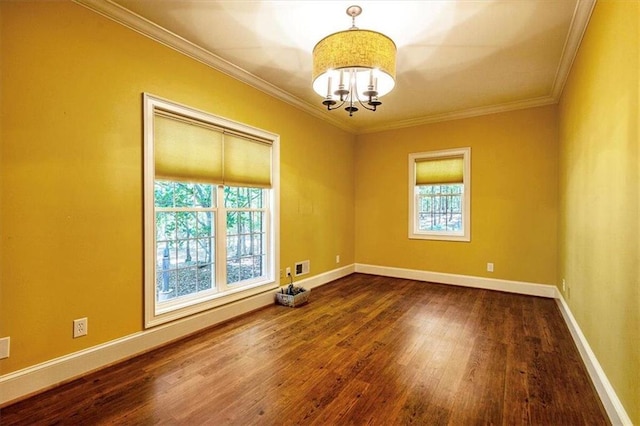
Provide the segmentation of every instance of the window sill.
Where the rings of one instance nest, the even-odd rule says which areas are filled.
[[[213,293],[204,299],[200,298],[197,300],[185,300],[184,303],[176,303],[166,307],[158,307],[152,318],[147,318],[145,322],[145,328],[149,328],[169,322],[212,309],[272,290],[278,288],[278,283],[274,281],[251,284],[238,288],[230,289],[224,292],[218,293]]]
[[[461,242],[470,242],[470,236],[466,235],[453,234],[449,234],[417,233],[411,233],[408,237],[409,239],[426,240],[448,241]]]

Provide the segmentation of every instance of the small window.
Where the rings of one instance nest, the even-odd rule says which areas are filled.
[[[458,241],[470,241],[470,148],[456,149],[409,154],[409,238]]]

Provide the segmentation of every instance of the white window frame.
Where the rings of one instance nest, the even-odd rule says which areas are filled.
[[[143,93],[144,119],[144,265],[144,294],[145,328],[152,327],[275,289],[279,284],[279,247],[279,135],[231,120],[220,117],[148,94]],[[266,191],[268,200],[265,222],[269,229],[267,233],[266,280],[248,280],[240,285],[226,285],[226,275],[224,283],[217,292],[204,292],[202,297],[185,297],[160,307],[156,301],[156,235],[154,193],[155,170],[154,147],[154,116],[156,111],[164,111],[179,115],[214,126],[249,135],[271,143],[272,161],[272,187]],[[216,269],[224,268],[226,264],[226,222],[226,212],[223,201],[223,185],[217,185],[216,222]]]
[[[433,240],[456,241],[469,242],[471,239],[471,185],[471,148],[470,147],[460,148],[409,154],[408,166],[409,176],[408,182],[409,198],[408,239],[414,239]],[[418,197],[416,181],[416,162],[420,160],[447,158],[462,157],[463,161],[463,194],[462,201],[463,229],[461,232],[444,231],[422,231],[418,229]]]
[[[217,293],[220,290],[213,288],[205,291],[179,297],[169,299],[160,303],[156,302],[155,308],[156,314],[160,313],[168,312],[198,301],[198,299]],[[216,194],[216,203],[213,207],[201,208],[177,207],[156,207],[154,204],[154,231],[158,223],[155,222],[158,212],[191,212],[198,211],[203,212],[208,211],[214,214],[217,222],[219,214],[218,204],[219,192],[223,189],[218,185],[211,185],[215,188]],[[212,259],[212,266],[216,272],[212,271],[213,281],[218,282],[220,278],[220,269],[218,265],[219,260],[217,254],[218,249],[215,249],[216,255]],[[157,239],[154,237],[154,251],[157,250]],[[155,291],[155,276],[158,270],[154,270],[154,293]],[[214,230],[218,230],[218,226],[214,223]],[[157,257],[157,251],[153,254]],[[154,261],[154,268],[157,263]],[[217,242],[217,234],[215,238]]]

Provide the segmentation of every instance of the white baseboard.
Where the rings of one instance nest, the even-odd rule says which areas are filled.
[[[297,286],[302,286],[309,289],[315,288],[330,282],[349,275],[355,272],[355,264],[351,264],[340,268],[329,271],[325,273],[300,280],[296,280],[294,277],[294,284]],[[281,285],[285,286],[287,283],[282,282]]]
[[[77,352],[54,359],[4,375],[0,376],[0,407],[13,402],[112,364],[130,358],[242,314],[273,304],[275,292],[269,291],[186,318],[136,333]],[[295,285],[302,285],[309,289],[314,288],[351,274],[356,270],[353,264],[296,282]]]
[[[398,268],[361,264],[355,264],[355,272],[362,273],[446,284],[502,291],[557,299],[556,301],[598,394],[613,425],[633,426],[631,421],[591,348],[557,287],[549,285],[486,278]]]
[[[613,425],[619,425],[632,426],[633,424],[630,419],[607,377],[590,347],[588,342],[581,330],[570,309],[559,290],[556,289],[556,301],[581,356],[590,377],[609,417]]]
[[[555,297],[557,289],[555,286],[546,284],[538,284],[523,282],[462,275],[408,269],[364,264],[356,264],[355,267],[356,272],[376,275],[446,284],[485,289],[551,298]]]

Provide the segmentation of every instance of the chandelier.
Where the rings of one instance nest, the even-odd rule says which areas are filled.
[[[381,103],[379,98],[390,92],[395,85],[396,51],[395,43],[385,35],[374,31],[358,29],[355,25],[355,18],[363,12],[360,6],[351,6],[345,11],[352,19],[352,25],[350,29],[332,34],[319,41],[313,49],[313,90],[325,99],[321,102],[330,110],[338,109],[345,105],[350,117],[359,109],[358,105],[374,112]]]

